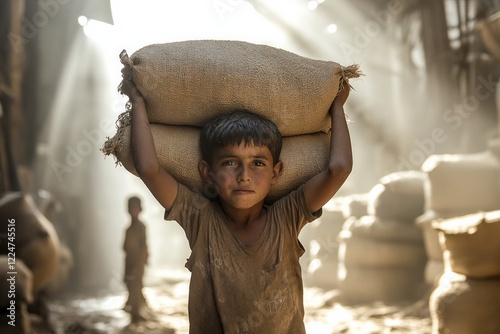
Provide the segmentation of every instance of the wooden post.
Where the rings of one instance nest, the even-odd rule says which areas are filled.
[[[427,71],[430,80],[429,84],[431,87],[430,91],[440,95],[435,97],[441,102],[440,105],[447,105],[449,101],[453,101],[453,89],[449,89],[450,85],[453,81],[452,66],[453,68],[452,57],[452,52],[448,35],[448,27],[444,4],[444,0],[425,0],[422,5],[422,34],[424,46]]]
[[[16,174],[15,169],[6,171],[5,169],[7,165],[16,166],[23,148],[20,133],[22,121],[22,87],[24,55],[22,44],[13,42],[13,39],[22,37],[22,20],[24,13],[24,0],[10,0],[8,1],[2,1],[0,5],[0,49],[0,101],[3,110],[1,135],[3,144],[2,153],[2,162],[0,166],[2,169],[2,191],[13,190],[12,188],[17,188],[15,182],[12,178],[12,174]],[[12,154],[6,154],[9,150]]]

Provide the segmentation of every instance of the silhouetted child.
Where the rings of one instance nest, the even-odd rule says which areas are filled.
[[[125,252],[125,270],[124,281],[128,290],[129,295],[125,306],[125,310],[130,313],[132,322],[143,320],[149,317],[149,311],[146,300],[142,292],[144,272],[148,257],[148,252],[146,234],[146,227],[139,219],[139,215],[142,210],[141,201],[138,197],[133,196],[128,199],[128,209],[131,219],[131,223],[126,232],[123,248]]]
[[[241,111],[230,112],[211,121],[203,127],[200,140],[202,159],[197,166],[185,165],[186,169],[198,168],[205,181],[217,194],[217,198],[208,198],[178,183],[174,177],[161,167],[154,146],[144,100],[134,84],[130,82],[131,100],[131,145],[135,167],[140,177],[166,211],[165,219],[177,221],[185,231],[192,253],[185,266],[191,271],[189,307],[190,334],[242,333],[285,334],[305,333],[302,280],[299,258],[305,251],[298,239],[299,232],[307,224],[320,216],[322,208],[340,188],[350,173],[352,166],[351,144],[343,107],[349,95],[349,87],[347,83],[334,99],[330,111],[332,117],[331,148],[328,167],[294,191],[270,205],[264,205],[265,199],[284,166],[279,159],[283,139],[274,123],[251,112]]]

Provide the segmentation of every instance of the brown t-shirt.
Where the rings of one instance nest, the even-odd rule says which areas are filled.
[[[177,221],[185,231],[192,253],[185,266],[191,271],[189,299],[190,334],[246,333],[273,334],[284,334],[305,333],[303,301],[303,289],[299,258],[305,251],[298,239],[298,235],[303,226],[321,215],[321,210],[313,214],[308,211],[302,187],[266,208],[268,210],[265,228],[258,240],[251,246],[245,246],[233,236],[226,222],[226,217],[219,203],[208,199],[200,194],[191,191],[183,185],[179,185],[178,194],[171,211],[165,213],[165,219]]]

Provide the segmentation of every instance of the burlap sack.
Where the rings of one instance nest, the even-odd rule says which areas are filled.
[[[175,125],[203,126],[208,120],[219,114],[235,108],[242,108],[265,116],[275,123],[283,136],[300,135],[323,131],[327,132],[331,125],[329,114],[329,108],[338,91],[340,82],[345,83],[350,78],[359,77],[360,73],[356,65],[343,67],[334,62],[310,59],[278,48],[238,41],[204,40],[196,40],[144,46],[129,57],[124,51],[120,56],[124,65],[123,74],[125,78],[132,78],[145,98],[150,122],[162,124]]]
[[[338,245],[339,244],[338,235],[342,228],[345,219],[342,210],[333,208],[326,205],[323,209],[323,213],[320,218],[309,225],[308,228],[310,231],[310,253],[311,257],[326,261],[332,260],[337,261]]]
[[[352,217],[359,218],[363,216],[368,214],[368,200],[369,194],[355,194],[347,197],[343,207],[344,216],[346,219]]]
[[[434,211],[430,210],[425,212],[424,214],[416,218],[415,222],[417,227],[418,227],[422,230],[424,242],[426,253],[429,259],[438,261],[443,262],[443,252],[439,240],[438,232],[432,225],[433,222],[446,217],[439,214]]]
[[[490,211],[500,209],[500,163],[490,151],[475,154],[453,155],[432,155],[423,163],[422,170],[428,175],[424,188],[425,193],[426,209],[445,213],[462,214],[473,213],[479,211]]]
[[[393,219],[413,223],[414,219],[424,213],[424,173],[417,171],[400,171],[385,176],[370,191],[368,199],[368,214],[376,216],[385,219]]]
[[[405,224],[392,220],[383,220],[378,217],[366,215],[358,219],[354,217],[348,218],[339,236],[339,266],[344,268],[339,273],[339,278],[342,272],[346,277],[341,278],[344,294],[359,302],[379,300],[392,300],[408,296],[404,290],[410,287],[415,288],[416,282],[423,281],[423,272],[426,261],[425,250],[422,239],[422,233],[414,224]],[[395,277],[385,277],[394,274]],[[392,290],[390,284],[395,284]]]
[[[431,287],[435,287],[439,284],[439,280],[445,269],[444,263],[445,262],[432,259],[429,259],[426,264],[425,268],[424,273],[425,282]]]
[[[58,234],[52,223],[43,215],[37,207],[32,196],[21,192],[4,192],[0,198],[0,220],[6,225],[8,220],[15,217],[16,223],[16,230],[15,232],[16,244],[15,254],[17,259],[22,260],[32,274],[32,282],[33,292],[36,293],[42,290],[55,272],[58,260],[60,246]]]
[[[199,147],[199,128],[182,126],[172,126],[152,124],[151,129],[156,150],[161,166],[167,170],[177,181],[209,197],[214,197],[213,190],[206,187],[198,170],[198,163],[201,159]],[[325,169],[328,165],[329,149],[329,134],[319,133],[315,134],[288,137],[284,138],[281,159],[283,163],[283,169],[276,184],[272,186],[267,201],[272,202],[297,188],[310,178]],[[120,163],[130,172],[137,175],[132,158],[130,147],[130,126],[124,126],[117,134],[117,138],[112,139],[114,147],[112,152]]]
[[[312,286],[320,288],[325,290],[329,290],[336,289],[338,286],[337,272],[338,266],[338,261],[323,261],[319,259],[313,259],[308,265],[306,274],[304,276],[304,283],[308,286]]]
[[[500,210],[486,213],[478,213],[455,218],[447,219],[434,222],[433,227],[439,231],[439,239],[441,246],[444,251],[444,261],[446,266],[456,273],[463,274],[469,277],[477,278],[500,277]]]
[[[339,262],[338,275],[338,282],[343,302],[348,304],[367,303],[379,301],[382,302],[393,302],[417,298],[422,293],[423,283],[423,271],[413,271],[406,268],[374,268],[359,266],[346,267],[342,262]]]
[[[424,270],[427,259],[423,243],[418,243],[403,241],[396,241],[378,240],[370,238],[355,236],[341,239],[338,252],[339,260],[343,262],[348,267],[361,266],[375,268],[385,268],[389,267],[396,268],[404,268],[410,270]]]
[[[367,215],[360,218],[351,217],[347,219],[338,237],[342,239],[354,236],[376,240],[394,242],[412,242],[422,244],[423,242],[423,238],[422,231],[413,224],[405,224],[395,220],[382,219],[375,216]]]
[[[431,294],[429,303],[432,322],[432,334],[469,334],[473,333],[488,334],[496,334],[500,333],[500,278],[477,280],[469,279],[464,276],[451,272],[447,272],[442,275],[438,285]]]

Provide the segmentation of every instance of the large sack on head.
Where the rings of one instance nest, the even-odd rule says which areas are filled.
[[[457,215],[472,213],[479,211],[490,211],[500,209],[500,163],[490,151],[475,154],[453,155],[432,155],[424,162],[422,169],[427,175],[425,187],[425,192],[427,209],[447,213],[453,213]]]
[[[419,216],[424,212],[424,179],[425,175],[419,171],[402,171],[389,174],[381,178],[380,182],[371,189],[368,199],[368,214],[382,218],[399,220],[413,223],[414,219]]]
[[[476,278],[500,277],[500,209],[492,212],[471,214],[464,216],[437,221],[433,223],[433,227],[439,231],[440,243],[445,255],[444,258],[445,264],[453,271],[457,273]]]
[[[196,40],[144,46],[129,57],[124,51],[120,56],[124,65],[123,74],[126,79],[132,78],[145,99],[150,122],[171,125],[186,125],[200,127],[215,116],[235,108],[246,109],[266,117],[275,123],[283,136],[290,136],[329,130],[330,126],[329,108],[339,89],[339,83],[360,75],[357,66],[343,67],[334,62],[311,59],[280,49],[265,45],[260,45],[239,41],[207,40]]]
[[[432,334],[443,334],[447,333],[458,334],[469,334],[473,333],[488,334],[496,334],[500,333],[500,302],[500,278],[476,280],[470,279],[465,276],[450,272],[446,272],[441,277],[439,283],[430,296],[429,307],[432,319]]]
[[[175,126],[152,124],[151,130],[160,164],[179,182],[210,197],[215,195],[211,189],[204,187],[204,183],[198,169],[198,163],[201,159],[201,154],[199,148],[199,137],[200,129],[195,127]],[[329,141],[329,134],[317,133],[316,134],[288,137],[284,138],[280,160],[283,162],[284,168],[276,183],[271,188],[267,200],[271,202],[285,195],[298,187],[310,178],[325,169],[328,163]],[[116,135],[119,139],[113,153],[126,169],[132,173],[136,174],[130,148],[130,126],[122,127]]]

